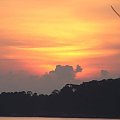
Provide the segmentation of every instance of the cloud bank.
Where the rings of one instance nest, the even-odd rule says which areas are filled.
[[[100,73],[102,78],[105,79],[109,78],[110,76],[110,74],[108,70],[101,70]]]
[[[75,83],[75,84],[79,83],[80,85],[80,81],[79,81],[75,78],[77,73],[80,72],[82,72],[82,67],[78,65],[77,65],[75,69],[74,70],[73,66],[67,65],[63,66],[61,65],[57,65],[55,69],[51,71],[50,72],[43,75],[42,76],[32,75],[24,71],[10,72],[6,74],[0,74],[0,91],[24,91],[22,90],[28,91],[32,91],[34,92],[47,94],[51,93],[54,89],[58,89],[62,88],[65,84]]]

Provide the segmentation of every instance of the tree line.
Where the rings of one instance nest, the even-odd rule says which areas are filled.
[[[16,92],[2,92],[0,95],[0,116],[39,116],[44,117],[42,116],[51,117],[81,117],[110,118],[120,118],[120,78],[116,79],[112,79],[104,80],[99,81],[95,80],[88,82],[83,82],[83,83],[79,85],[69,84],[65,85],[61,90],[54,90],[50,95],[46,95],[42,94],[38,95],[37,93],[32,93],[31,91],[25,92],[26,91]]]

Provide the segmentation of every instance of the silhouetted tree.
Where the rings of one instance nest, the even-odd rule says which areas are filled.
[[[44,94],[39,95],[36,93],[32,93],[31,91],[25,92],[26,91],[16,92],[4,92],[0,94],[0,116],[41,116],[62,117],[93,117],[120,118],[120,78],[116,79],[112,79],[104,80],[99,81],[95,80],[88,82],[83,82],[83,84],[79,85],[68,84],[64,86],[61,90],[55,90],[49,95],[42,95]]]

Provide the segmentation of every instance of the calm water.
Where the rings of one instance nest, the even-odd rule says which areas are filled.
[[[23,118],[17,117],[0,117],[0,120],[116,120],[114,119],[91,119],[77,118],[47,118],[33,117],[21,117]]]

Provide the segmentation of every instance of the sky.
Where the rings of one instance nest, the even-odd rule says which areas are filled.
[[[1,15],[0,24],[0,87],[0,91],[28,90],[47,92],[59,88],[63,85],[67,83],[81,83],[81,81],[87,81],[93,79],[113,78],[120,77],[119,69],[120,67],[120,19],[109,6],[113,5],[118,12],[120,11],[120,6],[119,1],[115,0],[97,1],[99,0],[59,0],[61,1],[53,0],[0,0],[0,17]],[[77,68],[79,71],[75,72]]]

